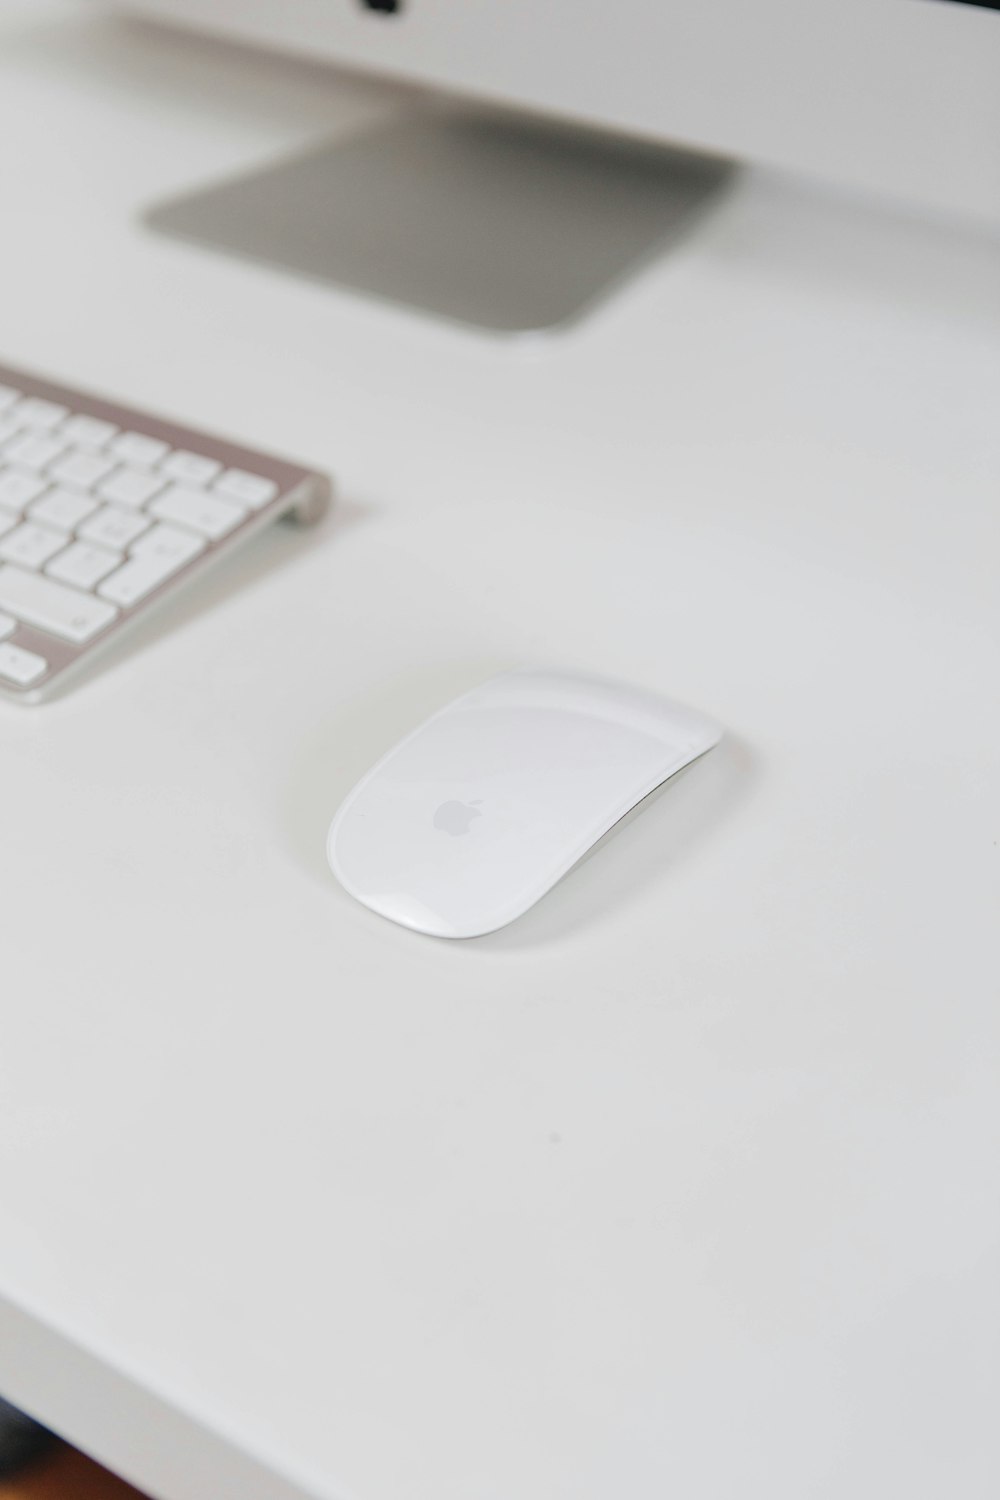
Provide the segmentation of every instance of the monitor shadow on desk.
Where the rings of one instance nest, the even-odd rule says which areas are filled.
[[[636,271],[691,232],[721,196],[734,171],[723,159],[498,115],[425,110],[414,112],[150,209],[144,222],[156,231],[442,318],[504,335],[545,330],[575,323]]]

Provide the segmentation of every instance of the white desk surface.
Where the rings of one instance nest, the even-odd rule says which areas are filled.
[[[998,889],[1000,244],[986,235],[760,173],[749,173],[697,234],[571,334],[514,343],[451,328],[149,236],[137,215],[157,199],[295,148],[388,106],[379,90],[48,3],[0,6],[1,357],[332,468],[342,481],[341,516],[316,535],[277,528],[91,683],[48,709],[0,711],[0,1226],[0,1387],[164,1500],[733,1500],[992,1499],[1000,1486],[997,1162],[1000,1158]],[[368,762],[425,712],[499,667],[547,661],[621,676],[700,705],[730,726],[732,739],[505,933],[463,946],[418,939],[352,904],[324,868],[329,814]]]

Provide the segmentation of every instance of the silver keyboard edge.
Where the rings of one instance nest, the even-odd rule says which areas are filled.
[[[57,700],[68,690],[102,667],[106,649],[121,642],[133,627],[149,619],[159,607],[181,596],[222,558],[238,548],[251,537],[282,518],[290,517],[301,524],[314,525],[325,515],[333,499],[333,484],[327,475],[310,472],[297,484],[241,523],[233,532],[214,543],[177,573],[166,579],[131,611],[123,613],[94,641],[83,646],[73,660],[50,674],[35,687],[19,690],[0,682],[0,698],[7,702],[24,706],[40,706]]]

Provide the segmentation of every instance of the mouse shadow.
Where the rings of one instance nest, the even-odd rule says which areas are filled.
[[[567,940],[583,930],[597,928],[621,914],[640,894],[654,889],[662,891],[666,914],[672,879],[695,850],[703,851],[717,839],[738,808],[748,800],[760,775],[756,758],[746,743],[728,734],[718,746],[659,786],[613,826],[534,906],[504,929],[468,941],[468,945],[496,955],[519,954]]]
[[[671,879],[693,851],[710,845],[753,793],[760,776],[757,758],[746,743],[729,734],[713,750],[665,782],[616,823],[538,903],[506,927],[488,935],[457,941],[407,931],[404,938],[464,954],[517,955],[554,945],[612,920],[643,892],[658,887],[668,903]],[[357,906],[335,879],[326,860],[326,833],[336,810],[361,776],[408,732],[442,706],[492,676],[520,664],[506,659],[465,658],[424,670],[406,670],[370,692],[355,696],[342,712],[319,725],[292,766],[278,811],[285,848],[298,866],[336,898]],[[375,913],[366,913],[382,932],[394,925]],[[397,927],[394,936],[404,937],[404,929]]]

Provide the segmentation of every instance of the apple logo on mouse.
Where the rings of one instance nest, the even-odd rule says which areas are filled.
[[[477,802],[465,803],[455,800],[450,800],[441,804],[434,813],[433,824],[435,828],[454,836],[464,835],[469,832],[473,820],[481,816]]]

